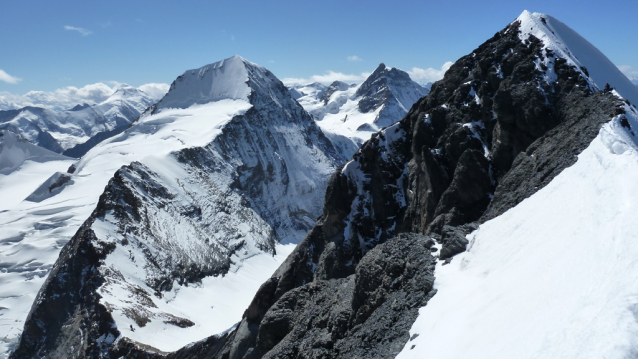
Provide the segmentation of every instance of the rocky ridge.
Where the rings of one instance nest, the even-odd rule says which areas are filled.
[[[466,249],[466,235],[477,228],[478,224],[503,213],[540,189],[565,168],[575,163],[576,157],[597,135],[602,125],[610,121],[623,121],[623,113],[629,109],[629,102],[610,89],[602,91],[584,66],[575,67],[576,60],[559,56],[568,53],[551,42],[531,34],[527,26],[530,22],[547,23],[543,15],[526,13],[452,66],[441,81],[435,83],[430,94],[417,102],[403,120],[377,133],[357,151],[352,160],[338,170],[330,179],[323,213],[316,225],[272,277],[263,285],[246,311],[243,320],[233,332],[210,342],[197,343],[181,352],[198,351],[202,357],[237,358],[284,357],[353,357],[336,343],[347,342],[350,347],[366,347],[365,358],[393,357],[397,353],[389,342],[381,350],[366,343],[382,342],[387,333],[358,337],[353,333],[346,334],[339,326],[304,321],[308,304],[299,307],[290,304],[291,292],[303,296],[328,282],[345,286],[349,277],[356,276],[360,267],[374,251],[390,243],[397,234],[414,232],[429,236],[439,260],[447,260]],[[397,311],[409,315],[401,306],[407,302],[393,301]],[[404,345],[410,338],[408,334],[395,331]],[[354,323],[356,315],[350,311],[345,322]],[[311,297],[320,302],[324,293],[319,291]],[[324,311],[331,307],[330,301],[325,301]],[[552,34],[552,29],[547,27],[540,30]],[[282,324],[274,328],[271,323]]]

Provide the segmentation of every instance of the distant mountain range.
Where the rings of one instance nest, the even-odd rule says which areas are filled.
[[[0,129],[14,132],[34,144],[58,153],[63,153],[68,156],[79,158],[95,145],[105,139],[123,131],[146,109],[157,101],[141,90],[127,85],[120,85],[108,99],[96,105],[78,105],[66,111],[56,111],[38,107],[25,107],[20,109],[0,111]]]

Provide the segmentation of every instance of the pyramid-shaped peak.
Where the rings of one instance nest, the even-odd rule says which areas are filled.
[[[246,68],[259,69],[259,66],[251,63],[237,55],[232,57],[194,69],[186,71],[173,82],[169,91],[157,105],[157,109],[170,108],[186,108],[196,104],[203,104],[227,99],[248,101],[251,90],[248,84],[249,72],[254,73]]]
[[[235,56],[195,69],[186,71],[173,82],[168,92],[161,101],[157,103],[156,110],[161,110],[167,108],[185,108],[198,104],[203,104],[225,100],[241,100],[253,103],[257,93],[267,96],[270,92],[278,93],[285,90],[283,84],[268,70],[239,56]]]
[[[192,72],[201,71],[205,71],[217,69],[221,70],[225,68],[226,69],[231,69],[244,68],[247,66],[255,66],[260,67],[260,66],[249,61],[238,55],[231,56],[232,57],[219,61],[206,65],[198,69],[190,70],[185,73]]]
[[[408,86],[411,87],[415,86],[420,87],[420,86],[411,80],[408,73],[397,68],[388,67],[382,62],[365,81],[361,85],[356,92],[356,96],[363,96],[371,91],[376,92],[375,87],[381,86],[380,81],[387,84],[396,82],[398,87]]]
[[[115,90],[111,96],[113,96],[117,94],[134,94],[142,92],[144,92],[134,87],[127,84],[121,84],[116,87],[115,86]]]
[[[593,45],[569,27],[557,19],[549,15],[540,13],[532,13],[526,10],[515,20],[519,27],[519,38],[523,41],[528,40],[530,36],[534,36],[543,42],[544,47],[557,56],[566,59],[568,63],[578,69],[594,89],[602,90],[608,82],[620,95],[634,104],[638,103],[638,87],[634,86],[618,68],[601,52]]]

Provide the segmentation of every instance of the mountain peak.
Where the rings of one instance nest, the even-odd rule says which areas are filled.
[[[358,106],[362,113],[366,113],[377,109],[390,98],[393,97],[398,101],[397,105],[401,108],[401,113],[407,112],[411,105],[421,97],[426,95],[428,91],[413,81],[406,72],[396,68],[387,68],[383,62],[377,68],[361,85],[357,90],[356,97],[363,97]]]
[[[267,96],[275,86],[279,89],[275,93],[286,90],[284,86],[270,71],[239,56],[236,55],[227,59],[210,64],[197,69],[188,70],[177,78],[171,85],[170,90],[157,105],[158,110],[166,108],[186,108],[196,104],[204,104],[224,100],[243,100],[251,103],[256,92]]]
[[[82,103],[84,104],[78,104],[72,108],[67,111],[79,111],[84,109],[87,108],[91,107],[91,105],[86,103]]]
[[[248,80],[248,72],[246,68],[247,61],[237,55],[230,58],[210,64],[204,66],[197,69],[188,70],[181,75],[172,83],[169,91],[157,105],[157,109],[170,108],[186,108],[196,104],[202,104],[227,99],[248,101],[248,97],[250,94],[250,89],[247,84]]]
[[[526,10],[513,22],[519,22],[519,39],[525,43],[532,35],[542,41],[545,49],[545,54],[549,57],[555,55],[565,59],[569,65],[574,66],[588,82],[593,90],[602,90],[608,82],[611,87],[616,89],[619,94],[634,104],[638,103],[638,87],[632,84],[620,70],[603,54],[597,48],[566,25],[550,15],[539,13],[532,13]]]
[[[153,102],[149,95],[143,91],[127,84],[121,84],[116,87],[112,95],[101,103],[108,103],[121,100],[130,99],[136,97],[143,97],[146,103],[151,103]]]

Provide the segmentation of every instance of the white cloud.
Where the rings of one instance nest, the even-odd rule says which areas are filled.
[[[168,91],[170,87],[170,85],[169,84],[161,83],[148,83],[150,84],[146,84],[139,87],[138,88],[146,93],[150,96],[157,100],[161,99]]]
[[[622,73],[623,72],[631,82],[638,86],[638,70],[633,69],[631,66],[627,65],[622,65],[618,67]]]
[[[0,81],[2,81],[11,84],[16,84],[23,79],[19,78],[10,75],[1,69],[0,70]]]
[[[104,83],[98,83],[87,85],[81,88],[70,86],[55,90],[51,92],[39,91],[31,91],[26,94],[22,95],[13,94],[8,92],[0,92],[0,110],[18,109],[27,106],[31,106],[42,107],[54,110],[63,110],[71,108],[78,104],[88,103],[89,104],[96,104],[104,101],[112,95],[119,86],[124,84],[113,81],[109,81],[110,86]],[[169,84],[153,83],[148,83],[137,88],[141,90],[158,101],[169,89]]]
[[[424,69],[413,67],[411,71],[407,71],[410,76],[414,81],[423,83],[434,82],[442,79],[445,73],[453,64],[453,62],[447,62],[439,69],[430,68]]]
[[[76,31],[82,35],[85,36],[92,34],[92,31],[77,27],[69,26],[68,25],[63,27],[65,28],[63,29],[71,31]]]
[[[322,75],[314,75],[307,78],[285,78],[281,80],[285,85],[306,84],[317,82],[328,84],[338,80],[349,83],[359,83],[364,81],[371,73],[367,72],[363,72],[359,75],[355,74],[345,74],[340,72],[328,71]],[[453,62],[447,62],[439,69],[430,68],[424,69],[413,67],[411,71],[406,71],[414,81],[424,84],[429,82],[433,82],[442,79],[445,72],[452,66]]]
[[[362,59],[355,55],[351,56],[348,56],[347,59],[348,61],[353,62],[357,62],[362,61]]]
[[[328,71],[322,75],[314,75],[308,78],[286,78],[282,79],[282,82],[287,85],[298,84],[306,84],[315,82],[326,83],[331,83],[335,81],[340,81],[352,83],[356,83],[364,81],[371,73],[367,72],[363,72],[359,75],[353,74],[345,74],[340,72]]]

